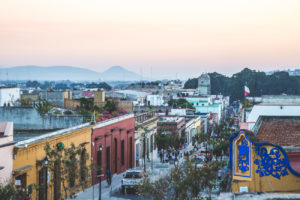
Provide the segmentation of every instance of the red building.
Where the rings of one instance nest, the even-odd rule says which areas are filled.
[[[95,127],[92,130],[92,161],[95,167],[92,171],[92,178],[93,184],[98,184],[97,175],[104,174],[104,176],[109,169],[113,173],[120,173],[125,171],[129,168],[133,168],[135,159],[134,158],[134,136],[135,120],[133,114],[128,114],[97,123]],[[106,178],[105,175],[102,180]]]

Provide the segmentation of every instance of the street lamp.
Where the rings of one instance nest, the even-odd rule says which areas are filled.
[[[44,164],[47,165],[48,165],[49,161],[47,156],[44,160]]]
[[[100,157],[100,174],[97,176],[99,184],[99,200],[101,200],[101,176],[104,176],[101,174],[102,172],[102,153],[103,147],[101,143],[99,147],[100,154],[101,156]]]

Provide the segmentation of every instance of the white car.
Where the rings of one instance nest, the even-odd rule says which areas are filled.
[[[122,188],[122,193],[125,193],[125,190],[129,188],[135,188],[140,185],[142,184],[142,179],[144,178],[145,174],[142,170],[130,169],[132,170],[127,170],[123,176],[125,177],[121,180]]]

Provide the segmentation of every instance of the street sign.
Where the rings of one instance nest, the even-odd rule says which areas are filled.
[[[99,178],[105,175],[103,174],[99,174],[101,175],[97,175],[97,178]]]

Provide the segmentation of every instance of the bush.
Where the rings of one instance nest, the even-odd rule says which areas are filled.
[[[63,114],[66,115],[72,115],[73,114],[72,111],[66,110],[66,112],[65,110]]]
[[[53,114],[60,115],[62,114],[60,110],[55,110]]]
[[[0,184],[0,197],[4,199],[10,200],[15,198],[16,194],[16,189],[12,183],[8,183],[10,184],[4,185]]]

